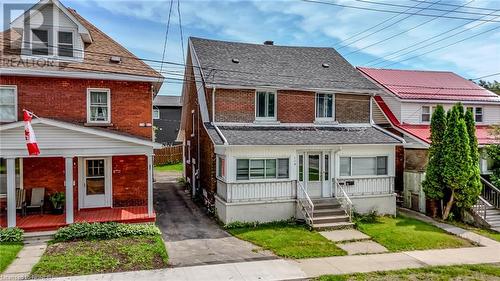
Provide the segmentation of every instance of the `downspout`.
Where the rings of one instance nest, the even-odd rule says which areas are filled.
[[[213,125],[217,133],[221,138],[223,141],[223,143],[226,147],[228,144],[227,140],[215,123],[215,98],[216,88],[214,85],[212,92],[212,120],[211,124]]]

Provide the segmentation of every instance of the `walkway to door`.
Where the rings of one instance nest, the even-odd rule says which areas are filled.
[[[222,229],[197,206],[191,199],[188,192],[186,192],[182,186],[174,182],[156,182],[154,189],[154,202],[157,215],[157,224],[162,231],[169,255],[169,262],[174,266],[185,266],[236,262],[269,259],[273,259],[278,258],[270,252],[263,250],[252,244],[238,239],[232,236]],[[161,179],[157,175],[156,180]]]

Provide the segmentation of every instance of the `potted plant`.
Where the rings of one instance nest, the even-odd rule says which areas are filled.
[[[56,192],[50,196],[49,199],[51,202],[53,206],[53,213],[56,214],[63,214],[63,207],[65,200],[65,196],[64,192]]]

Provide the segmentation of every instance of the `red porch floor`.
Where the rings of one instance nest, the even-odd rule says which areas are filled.
[[[147,207],[124,207],[122,208],[91,209],[75,211],[74,216],[74,222],[111,222],[134,223],[155,222],[156,215],[154,212],[152,217],[148,217]],[[38,231],[53,230],[67,225],[65,221],[65,214],[60,215],[46,214],[41,215],[37,214],[32,214],[22,217],[17,214],[16,222],[17,226],[28,232],[33,231]],[[2,217],[0,220],[2,226],[6,227],[6,218]]]

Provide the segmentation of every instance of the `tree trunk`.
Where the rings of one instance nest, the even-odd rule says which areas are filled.
[[[454,201],[454,190],[451,190],[450,198],[449,199],[444,210],[443,211],[443,220],[446,220],[448,217],[451,211]]]

